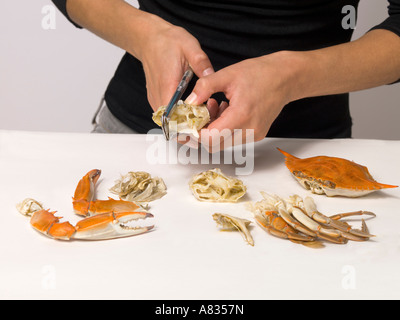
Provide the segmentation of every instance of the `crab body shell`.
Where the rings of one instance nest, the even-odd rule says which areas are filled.
[[[336,196],[353,197],[361,197],[378,190],[389,188],[396,188],[397,186],[378,183],[373,178],[366,167],[349,160],[334,157],[320,156],[303,159],[300,159],[284,151],[277,149],[286,156],[286,166],[301,185],[305,188],[316,194],[324,194],[330,197]]]

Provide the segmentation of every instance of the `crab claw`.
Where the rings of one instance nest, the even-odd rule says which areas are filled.
[[[95,169],[88,172],[79,182],[76,188],[73,199],[73,207],[76,214],[83,216],[87,216],[88,214],[89,206],[94,197],[95,190],[95,186],[101,174],[101,170]]]
[[[83,240],[103,240],[119,238],[132,236],[142,234],[147,232],[154,228],[154,225],[148,226],[128,226],[128,223],[138,220],[155,217],[151,213],[143,212],[127,212],[123,213],[109,213],[101,214],[84,219],[78,222],[76,226],[76,231],[72,238],[72,239]]]
[[[105,240],[132,236],[145,233],[151,230],[155,226],[133,227],[126,225],[135,220],[153,218],[152,214],[145,212],[108,213],[102,214],[84,219],[78,222],[75,227],[68,222],[59,223],[61,218],[54,215],[55,213],[48,210],[42,210],[34,213],[31,219],[31,224],[34,229],[51,238],[61,240],[69,240],[73,239],[80,240]]]

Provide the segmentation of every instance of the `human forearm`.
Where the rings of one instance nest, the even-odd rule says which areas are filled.
[[[308,97],[345,93],[357,91],[392,83],[400,79],[400,38],[395,34],[386,30],[373,30],[358,40],[348,43],[313,51],[292,53],[300,63],[300,67],[298,68],[291,100],[295,100]]]
[[[187,99],[189,103],[201,103],[217,92],[224,92],[229,101],[229,106],[224,108],[223,112],[209,125],[207,129],[230,129],[232,132],[237,129],[254,129],[254,136],[257,141],[263,139],[268,132],[270,127],[284,107],[290,102],[304,98],[352,92],[391,83],[400,79],[400,38],[394,33],[384,30],[374,30],[357,41],[313,51],[282,51],[253,59],[249,59],[223,69],[212,75],[199,80],[192,93]]]
[[[67,0],[67,10],[70,17],[74,22],[94,33],[109,42],[127,51],[133,55],[139,58],[140,50],[145,39],[149,34],[151,30],[151,26],[162,20],[158,17],[137,9],[123,0]],[[162,19],[163,24],[170,25]]]
[[[96,34],[107,41],[122,48],[141,61],[145,75],[148,99],[154,110],[168,103],[185,71],[190,66],[198,77],[212,73],[213,69],[208,57],[202,49],[197,39],[183,28],[174,25],[155,15],[137,9],[122,0],[68,0],[67,9],[69,16],[74,22]]]

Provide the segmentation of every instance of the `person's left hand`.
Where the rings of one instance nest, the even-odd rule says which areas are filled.
[[[208,100],[207,105],[213,120],[207,128],[200,131],[202,144],[209,148],[211,152],[217,151],[224,147],[224,136],[215,139],[215,135],[225,129],[229,129],[233,133],[235,129],[254,129],[254,141],[262,140],[267,134],[271,125],[286,104],[292,101],[295,81],[296,60],[290,52],[279,52],[262,57],[246,60],[221,70],[211,75],[199,79],[191,95],[187,98],[186,102],[192,104],[200,104]],[[224,92],[230,104],[224,102],[219,106],[214,99],[208,99],[216,92]],[[245,130],[242,135],[243,139],[242,143],[246,143]]]

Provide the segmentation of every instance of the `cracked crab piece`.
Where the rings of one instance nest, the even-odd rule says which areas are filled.
[[[109,190],[113,193],[117,195],[121,198],[128,201],[143,202],[149,202],[153,201],[162,197],[166,194],[167,187],[162,179],[158,177],[152,178],[150,174],[146,172],[129,172],[125,175],[122,175],[120,179],[116,181],[114,186]]]
[[[210,121],[210,115],[208,110],[205,105],[193,105],[187,104],[181,100],[177,104],[171,116],[170,123],[170,131],[175,132],[187,134],[191,134],[198,138],[199,136],[198,131],[207,125]],[[153,115],[153,120],[157,125],[161,127],[162,123],[161,118],[166,109],[167,106],[161,106]]]
[[[213,216],[214,221],[216,221],[217,225],[219,225],[221,230],[224,231],[239,231],[240,233],[243,237],[246,242],[253,246],[254,246],[254,241],[252,237],[248,228],[251,223],[251,221],[244,219],[225,214],[218,213],[214,213]]]
[[[208,171],[206,171],[194,176],[189,185],[194,195],[199,201],[220,202],[236,202],[246,194],[247,189],[241,180],[231,177],[229,177],[222,173],[220,169],[216,168]]]
[[[22,214],[26,216],[31,216],[36,212],[42,210],[43,210],[43,205],[39,202],[31,198],[26,198],[20,203],[18,203],[16,207],[18,211]]]

